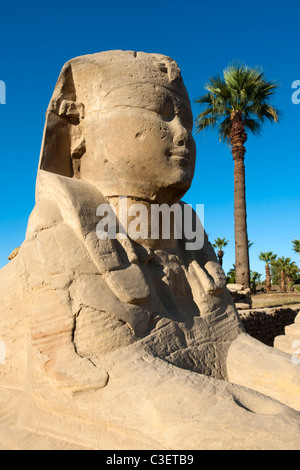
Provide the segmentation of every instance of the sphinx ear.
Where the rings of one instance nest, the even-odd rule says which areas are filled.
[[[72,174],[75,178],[80,178],[80,161],[81,157],[85,154],[86,150],[86,142],[83,133],[82,127],[80,124],[84,117],[84,105],[81,103],[68,100],[63,100],[60,105],[59,110],[59,116],[64,119],[70,124],[69,128],[70,146],[70,154]]]
[[[39,169],[50,172],[69,177],[79,177],[80,159],[85,152],[85,140],[82,133],[81,122],[84,118],[84,104],[76,102],[76,92],[73,78],[72,67],[70,63],[63,68],[55,88],[47,113],[42,146],[40,158]]]
[[[59,107],[58,113],[62,118],[66,119],[69,123],[77,126],[84,117],[84,105],[81,103],[75,101],[67,100],[62,100]]]

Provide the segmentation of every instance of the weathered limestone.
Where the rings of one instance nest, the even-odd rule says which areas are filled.
[[[10,261],[16,257],[20,249],[20,247],[17,248],[16,247],[8,257],[9,262]]]
[[[236,307],[238,309],[244,310],[245,309],[251,308],[252,305],[251,292],[250,288],[243,286],[245,285],[237,284],[228,284],[227,287],[230,292]]]
[[[276,337],[274,341],[274,347],[279,350],[292,355],[297,359],[300,364],[300,311],[295,320],[295,324],[289,325],[285,328],[285,335],[281,335]]]
[[[0,340],[6,344],[5,364],[0,365],[0,448],[127,449],[296,449],[300,447],[300,392],[299,368],[291,363],[289,356],[267,347],[245,334],[226,284],[226,279],[207,237],[201,250],[185,250],[185,238],[154,239],[98,239],[96,229],[99,219],[96,214],[99,205],[110,203],[117,211],[119,196],[127,197],[129,207],[139,201],[148,211],[154,203],[172,204],[179,201],[191,185],[195,164],[195,145],[192,135],[193,123],[189,100],[177,63],[169,58],[158,54],[113,51],[77,58],[66,64],[58,80],[47,114],[36,188],[36,205],[30,217],[26,237],[17,255],[0,273]]]
[[[227,360],[228,368],[228,377],[231,382],[251,388],[285,403],[291,407],[300,411],[299,402],[300,391],[299,372],[299,367],[293,365],[289,356],[277,350],[264,345],[258,341],[255,344],[251,337],[245,334],[238,337],[233,343],[229,351]],[[272,386],[270,389],[270,382]]]

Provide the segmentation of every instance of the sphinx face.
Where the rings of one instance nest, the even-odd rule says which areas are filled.
[[[117,89],[109,93],[102,102],[100,109],[86,114],[84,122],[84,132],[86,143],[86,155],[82,158],[80,174],[81,178],[94,184],[106,197],[113,196],[128,196],[170,203],[180,199],[189,188],[194,174],[195,164],[195,143],[192,135],[193,123],[193,118],[189,102],[180,95],[175,94],[165,87],[145,84],[125,86]]]

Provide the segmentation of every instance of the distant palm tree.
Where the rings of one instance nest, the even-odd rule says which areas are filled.
[[[289,272],[291,264],[293,263],[290,258],[281,257],[281,258],[276,259],[272,264],[278,271],[280,275],[280,287],[282,292],[286,292],[287,288],[287,273]]]
[[[215,242],[213,245],[214,248],[219,248],[219,250],[217,253],[218,258],[221,266],[223,265],[223,259],[224,253],[223,248],[227,246],[229,242],[226,238],[217,238],[216,240],[215,238]]]
[[[194,101],[206,108],[196,117],[196,132],[200,132],[207,128],[218,128],[220,140],[230,143],[235,166],[234,171],[234,207],[235,229],[235,251],[237,282],[250,288],[250,276],[246,205],[245,184],[245,171],[244,158],[246,150],[244,145],[247,140],[247,132],[259,133],[265,120],[272,122],[279,122],[279,112],[269,104],[269,100],[274,94],[278,86],[275,82],[266,80],[265,73],[261,67],[251,68],[241,64],[233,64],[223,71],[223,77],[215,76],[210,78],[205,87],[208,92]]]
[[[236,272],[235,265],[233,265],[233,266],[227,274],[227,283],[230,284],[235,284],[236,282]]]
[[[292,290],[292,287],[299,274],[299,269],[295,262],[293,261],[291,261],[287,266],[285,271],[288,290]]]
[[[266,277],[266,285],[267,293],[270,293],[271,291],[271,277],[270,264],[274,263],[277,257],[277,255],[272,252],[261,252],[259,256],[259,259],[267,264],[265,265]]]
[[[257,283],[260,282],[261,276],[262,275],[257,272],[255,271],[256,272],[251,272],[251,290],[255,295],[256,291]]]
[[[293,250],[297,253],[300,254],[300,240],[298,239],[296,239],[292,241],[293,246]]]

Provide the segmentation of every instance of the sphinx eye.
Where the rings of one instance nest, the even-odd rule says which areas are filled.
[[[175,113],[173,101],[170,98],[166,98],[160,106],[158,112],[160,115],[169,120],[171,120],[175,117]]]

